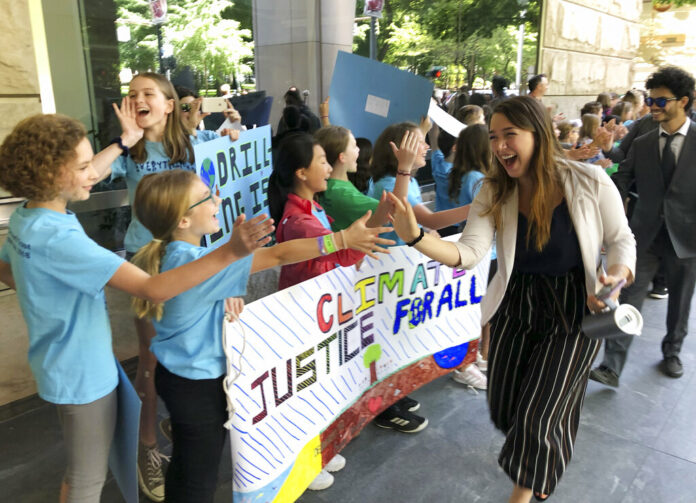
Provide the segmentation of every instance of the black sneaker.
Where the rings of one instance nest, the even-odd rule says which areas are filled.
[[[613,370],[601,365],[596,368],[591,370],[589,377],[590,379],[611,387],[618,388],[619,384],[619,377]]]
[[[416,400],[408,396],[406,396],[397,402],[398,407],[404,410],[408,411],[413,412],[417,411],[420,407],[420,403]]]
[[[665,287],[661,287],[657,286],[659,287],[653,287],[651,291],[648,294],[649,297],[655,299],[664,299],[668,297],[668,289]]]
[[[681,377],[683,374],[683,367],[681,362],[678,356],[671,356],[667,357],[664,357],[662,364],[662,369],[665,374],[670,377],[677,378]]]
[[[374,423],[378,426],[383,428],[392,429],[405,433],[415,433],[420,431],[427,427],[428,421],[426,418],[419,416],[407,410],[403,410],[396,406],[391,406],[375,418]]]

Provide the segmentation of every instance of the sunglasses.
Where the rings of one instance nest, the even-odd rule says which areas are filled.
[[[190,112],[191,110],[191,105],[188,103],[181,103],[180,106],[181,111],[184,112]]]
[[[651,106],[654,104],[663,109],[666,105],[668,101],[673,101],[680,99],[675,97],[670,98],[660,97],[656,98],[648,97],[645,100],[646,105]]]
[[[189,207],[188,210],[190,210],[210,200],[213,200],[214,194],[213,196],[212,190],[207,197],[197,202]]]

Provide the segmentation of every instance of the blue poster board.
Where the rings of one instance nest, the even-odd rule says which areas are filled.
[[[345,52],[338,52],[330,89],[330,120],[332,124],[343,126],[351,130],[355,137],[366,137],[374,143],[378,136],[388,125],[405,121],[419,123],[422,117],[427,115],[434,84],[425,78],[380,62]]]
[[[221,226],[220,232],[205,236],[205,246],[215,248],[227,242],[235,220],[243,212],[248,220],[262,213],[268,213],[268,202],[267,198],[268,180],[272,171],[271,140],[271,129],[268,125],[262,127],[240,132],[240,139],[233,143],[227,136],[207,142],[195,145],[194,150],[197,173],[211,190],[223,200],[217,216]]]
[[[138,395],[122,367],[117,360],[119,379],[117,390],[118,409],[116,425],[109,456],[109,467],[118,485],[124,499],[128,503],[135,503],[139,502],[137,470],[137,453],[139,438],[139,428],[141,405],[141,401]]]

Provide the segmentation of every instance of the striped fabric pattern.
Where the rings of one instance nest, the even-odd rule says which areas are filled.
[[[561,276],[513,273],[501,306],[492,320],[489,356],[488,399],[492,422],[507,436],[499,457],[499,464],[515,484],[546,494],[552,494],[572,455],[590,368],[600,346],[600,342],[591,340],[581,333],[581,324],[585,312],[586,296],[583,271],[575,270]]]

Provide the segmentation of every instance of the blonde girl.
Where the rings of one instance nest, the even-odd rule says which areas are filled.
[[[100,181],[110,175],[112,180],[121,177],[125,178],[128,191],[129,201],[133,205],[135,191],[139,181],[147,174],[176,169],[195,171],[193,145],[217,137],[217,133],[209,132],[195,136],[189,134],[199,121],[196,113],[189,114],[189,124],[183,124],[179,100],[172,84],[162,75],[147,72],[139,74],[130,81],[128,95],[122,100],[121,107],[113,106],[122,128],[122,134],[96,156],[93,163]],[[141,414],[138,468],[140,487],[149,499],[159,502],[164,501],[164,487],[161,466],[161,457],[156,442],[157,401],[153,378],[156,360],[149,348],[150,342],[155,333],[149,320],[135,318],[135,324],[139,345],[139,355],[135,386],[143,402]],[[124,241],[128,260],[153,237],[136,217],[131,219]],[[232,140],[238,139],[238,131],[229,131]]]

